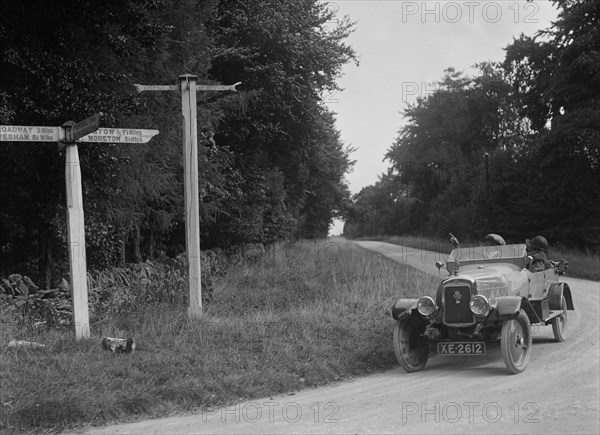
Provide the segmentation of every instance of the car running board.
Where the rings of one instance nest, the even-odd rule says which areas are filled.
[[[556,317],[558,317],[563,314],[563,312],[562,310],[558,310],[552,311],[552,309],[549,313],[549,315],[545,320],[545,324],[547,325]]]

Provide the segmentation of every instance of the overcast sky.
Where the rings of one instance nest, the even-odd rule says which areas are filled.
[[[337,115],[337,125],[344,143],[358,149],[350,156],[357,162],[352,173],[347,176],[351,192],[356,194],[364,187],[375,183],[379,175],[389,167],[389,162],[383,162],[384,155],[393,142],[403,122],[402,111],[406,102],[414,102],[417,96],[424,96],[433,91],[445,68],[452,67],[470,74],[474,65],[483,61],[501,61],[504,57],[504,48],[521,33],[532,36],[538,30],[548,28],[558,15],[550,0],[535,0],[529,3],[524,0],[468,1],[335,0],[324,3],[340,17],[347,15],[356,23],[356,29],[347,41],[358,54],[360,66],[349,65],[344,68],[344,75],[339,82],[344,91],[325,97],[327,104]],[[336,235],[342,232],[342,222],[336,222],[329,234]]]

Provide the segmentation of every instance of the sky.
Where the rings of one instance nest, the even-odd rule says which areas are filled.
[[[539,30],[548,28],[559,14],[549,0],[444,1],[366,0],[332,0],[323,2],[329,10],[334,11],[339,19],[347,15],[356,23],[355,30],[346,41],[358,53],[359,65],[347,64],[338,82],[344,91],[324,96],[325,102],[336,115],[336,121],[343,143],[357,149],[350,157],[356,161],[352,172],[346,176],[352,194],[358,193],[362,188],[375,183],[379,175],[387,171],[390,162],[383,160],[386,152],[394,141],[403,122],[402,112],[406,104],[414,102],[419,95],[423,97],[434,91],[448,66],[471,75],[476,71],[473,66],[484,61],[500,61],[504,59],[504,48],[522,33],[532,36]],[[335,221],[329,235],[339,235],[344,227],[342,221]]]

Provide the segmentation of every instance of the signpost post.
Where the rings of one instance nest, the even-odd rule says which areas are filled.
[[[181,91],[183,124],[183,151],[184,173],[185,218],[186,230],[186,251],[188,262],[188,277],[189,295],[188,318],[200,318],[202,314],[201,281],[200,250],[200,232],[198,182],[198,159],[196,91],[237,91],[236,87],[240,82],[230,85],[198,85],[196,75],[185,74],[179,76],[179,86],[171,85],[135,85],[138,92],[151,91]]]
[[[65,167],[65,174],[67,209],[68,246],[72,302],[73,322],[76,339],[90,338],[86,255],[85,230],[80,163],[77,145],[73,141],[83,136],[94,131],[99,127],[99,123],[102,113],[98,113],[78,123],[70,121],[63,125],[64,129],[66,146]]]
[[[90,338],[88,299],[85,234],[80,163],[78,153],[77,142],[138,143],[146,143],[154,136],[158,134],[158,130],[123,129],[98,129],[101,113],[98,113],[78,123],[70,121],[59,127],[33,126],[16,126],[0,125],[0,141],[23,142],[59,142],[59,151],[66,145],[65,168],[65,174],[67,206],[68,245],[70,266],[73,318],[74,330],[76,339]]]

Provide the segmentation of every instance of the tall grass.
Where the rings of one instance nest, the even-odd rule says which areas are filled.
[[[215,286],[214,298],[200,320],[188,320],[185,306],[163,303],[133,307],[129,311],[92,326],[93,338],[75,343],[71,331],[4,328],[0,344],[1,407],[0,428],[11,432],[42,429],[59,430],[89,423],[97,425],[115,421],[164,416],[177,412],[205,409],[246,399],[264,397],[365,374],[395,366],[391,340],[392,320],[383,313],[398,297],[416,297],[435,290],[439,280],[358,247],[341,239],[316,242],[304,242],[274,248],[260,262],[233,267]],[[116,355],[101,349],[100,340],[104,336],[135,337],[138,346],[134,353]],[[11,338],[34,341],[47,345],[42,349],[8,348],[7,343]]]
[[[563,247],[551,247],[549,248],[548,258],[552,260],[565,259],[568,261],[569,265],[567,272],[567,276],[598,281],[600,281],[600,254],[587,250]],[[371,238],[363,238],[370,240],[377,240],[399,245],[409,246],[409,247],[443,253],[450,253],[452,246],[448,239],[439,239],[421,236],[379,236]],[[461,247],[478,246],[480,242],[461,242]]]

